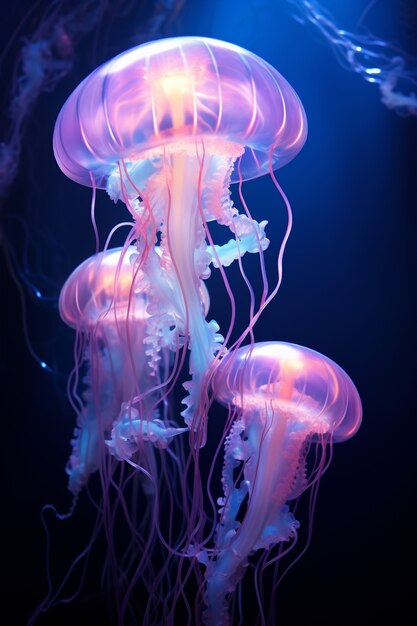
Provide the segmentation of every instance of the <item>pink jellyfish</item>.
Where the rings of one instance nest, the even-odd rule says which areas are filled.
[[[162,353],[158,362],[149,363],[146,354],[147,297],[138,280],[138,268],[134,261],[136,249],[132,247],[111,249],[89,258],[73,271],[61,290],[59,305],[61,318],[78,332],[75,347],[76,363],[69,385],[70,397],[77,414],[77,425],[72,442],[72,452],[67,467],[70,491],[76,496],[94,471],[105,466],[106,452],[110,451],[119,460],[130,460],[145,442],[150,442],[159,447],[166,447],[172,438],[188,429],[176,427],[168,418],[167,412],[161,409],[161,381],[169,367],[169,351]],[[82,365],[88,369],[84,380],[85,388],[81,399],[78,394],[79,378]],[[208,306],[208,293],[202,293],[202,298]],[[137,409],[132,406],[135,398],[137,404]]]
[[[287,503],[297,498],[309,487],[317,483],[326,467],[326,444],[347,440],[357,432],[362,418],[361,402],[354,384],[345,372],[328,358],[312,350],[288,343],[267,342],[249,345],[227,355],[220,364],[213,379],[213,390],[218,401],[232,408],[234,421],[226,440],[224,468],[222,478],[224,497],[220,499],[219,519],[215,548],[210,557],[206,554],[202,559],[206,561],[206,604],[205,623],[210,626],[224,626],[229,623],[227,596],[232,593],[242,577],[250,555],[260,549],[268,550],[280,542],[296,541],[298,524]],[[317,454],[313,470],[307,473],[306,460],[310,446],[313,441],[322,446],[322,455]],[[237,481],[234,473],[240,465],[242,470]]]
[[[197,447],[205,443],[204,392],[207,387],[204,376],[223,342],[227,344],[232,329],[235,310],[234,299],[223,268],[248,252],[262,253],[269,243],[264,231],[267,221],[256,222],[246,209],[241,215],[231,202],[229,184],[260,176],[283,166],[299,152],[306,138],[307,128],[304,110],[295,92],[284,78],[265,61],[238,46],[216,40],[197,37],[184,37],[156,41],[133,48],[102,65],[85,79],[68,98],[58,117],[54,133],[54,151],[59,166],[66,175],[80,184],[105,189],[114,201],[123,200],[135,221],[129,242],[136,239],[137,261],[147,299],[144,331],[149,348],[149,362],[157,361],[161,350],[177,351],[183,347],[182,356],[175,361],[174,382],[185,361],[185,347],[190,349],[189,363],[190,381],[185,384],[188,391],[183,416],[187,425],[196,436]],[[211,267],[219,268],[226,283],[232,310],[230,326],[223,340],[216,321],[206,321],[199,281],[209,278]],[[208,226],[212,219],[229,228],[233,238],[224,245],[215,245]],[[267,299],[264,294],[259,312]],[[251,324],[258,319],[252,314]]]
[[[31,623],[43,612],[60,602],[60,596],[76,564],[84,560],[86,566],[91,549],[102,528],[106,539],[102,583],[107,582],[109,594],[115,602],[123,624],[125,613],[131,610],[130,602],[133,591],[139,585],[146,600],[144,624],[148,619],[146,615],[168,610],[160,597],[158,586],[166,588],[165,603],[169,603],[173,563],[186,534],[186,515],[190,494],[177,488],[183,481],[185,452],[183,435],[189,429],[178,426],[166,397],[164,384],[177,354],[163,347],[151,360],[148,355],[153,352],[146,330],[151,313],[139,265],[136,247],[127,245],[122,248],[108,249],[89,258],[73,271],[62,288],[59,304],[62,319],[76,331],[75,350],[75,366],[68,383],[68,394],[78,417],[67,470],[73,501],[69,513],[57,516],[63,519],[72,515],[80,493],[92,474],[97,472],[100,480],[99,487],[88,485],[86,491],[97,513],[94,529],[84,550],[77,555],[57,589],[49,592],[34,614]],[[205,315],[209,306],[209,295],[201,282],[201,301]]]

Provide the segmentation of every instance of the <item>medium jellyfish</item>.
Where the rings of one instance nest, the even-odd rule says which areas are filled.
[[[183,401],[186,407],[182,414],[198,448],[205,443],[204,397],[207,386],[204,376],[223,342],[227,344],[233,324],[235,305],[223,268],[248,252],[262,253],[269,243],[264,232],[266,221],[256,222],[247,210],[242,214],[234,207],[230,197],[229,184],[253,178],[282,167],[298,153],[306,138],[307,128],[304,110],[294,90],[276,70],[257,56],[235,45],[216,40],[197,37],[180,37],[144,44],[121,54],[98,68],[79,85],[64,105],[57,120],[54,133],[54,151],[59,166],[66,175],[80,184],[106,189],[111,198],[125,203],[134,220],[134,235],[143,288],[147,294],[145,333],[149,362],[157,361],[161,350],[177,351],[184,346],[181,358],[176,360],[175,380],[185,361],[185,348],[190,348],[189,369],[191,380],[184,384],[189,394]],[[209,277],[212,265],[221,271],[231,303],[231,324],[223,340],[216,322],[205,320],[200,283]],[[224,245],[215,245],[208,226],[212,219],[229,228],[233,238]],[[250,314],[252,326],[257,315]]]
[[[214,393],[219,402],[233,408],[234,421],[225,443],[225,459],[222,478],[224,497],[220,499],[219,519],[215,548],[209,558],[207,554],[201,559],[207,563],[206,576],[206,604],[205,623],[210,626],[223,626],[230,623],[227,597],[232,593],[242,577],[250,555],[260,549],[268,550],[280,542],[296,541],[298,524],[287,503],[297,498],[310,486],[317,483],[327,466],[325,450],[327,444],[347,440],[356,433],[361,423],[362,413],[361,401],[353,382],[342,369],[328,358],[312,350],[288,343],[266,342],[252,344],[230,353],[222,360],[212,381]],[[307,473],[307,455],[312,442],[317,442],[322,448],[322,454],[317,455],[313,470]],[[236,480],[236,470],[242,468]]]
[[[97,512],[95,526],[86,546],[76,557],[56,590],[50,584],[47,596],[32,615],[30,624],[34,624],[42,613],[62,601],[63,590],[78,562],[87,560],[99,533],[103,529],[106,540],[101,586],[107,581],[108,594],[115,604],[122,624],[131,607],[130,598],[139,585],[145,596],[144,623],[160,611],[164,612],[171,596],[173,561],[186,533],[186,516],[189,493],[180,490],[184,463],[184,441],[182,436],[189,428],[178,426],[161,381],[165,380],[175,353],[167,349],[159,350],[158,359],[149,360],[148,353],[152,351],[147,340],[146,324],[151,314],[148,310],[148,297],[141,280],[136,247],[127,245],[121,248],[108,249],[89,258],[73,271],[62,288],[59,304],[62,319],[76,331],[75,365],[68,384],[68,395],[77,414],[77,423],[67,468],[69,489],[73,496],[73,504],[65,516],[55,512],[60,519],[72,517],[80,493],[83,488]],[[206,314],[209,306],[209,294],[201,282],[201,300]],[[99,478],[99,487],[88,484],[90,476],[97,471]],[[165,588],[165,602],[161,601],[156,585]]]
[[[73,271],[62,288],[59,304],[61,318],[78,332],[75,347],[76,364],[69,385],[71,399],[77,414],[77,425],[72,442],[72,451],[67,468],[70,491],[76,496],[94,471],[104,466],[106,449],[105,442],[113,455],[120,459],[128,460],[137,452],[141,442],[150,441],[160,447],[166,447],[172,437],[188,429],[173,427],[161,412],[159,394],[161,371],[168,369],[169,351],[162,354],[158,363],[149,363],[146,356],[145,329],[147,317],[147,297],[138,280],[138,269],[135,263],[136,247],[122,248],[110,249],[89,258]],[[86,386],[81,399],[78,394],[79,378],[83,366],[88,368],[83,382]],[[133,408],[132,402],[135,397],[141,397],[137,408]],[[207,305],[208,294],[203,294]]]

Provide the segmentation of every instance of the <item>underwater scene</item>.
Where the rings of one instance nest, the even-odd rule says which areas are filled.
[[[1,292],[0,357],[4,433],[2,463],[2,624],[37,626],[299,626],[404,626],[415,623],[416,548],[417,160],[417,5],[411,0],[239,0],[52,0],[1,6],[0,267]]]

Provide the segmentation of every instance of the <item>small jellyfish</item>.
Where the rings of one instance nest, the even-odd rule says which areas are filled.
[[[189,395],[183,400],[186,407],[182,414],[192,433],[196,433],[196,447],[205,444],[204,391],[207,387],[204,377],[215,355],[231,335],[235,310],[234,298],[223,269],[247,253],[262,253],[270,243],[265,234],[266,221],[256,222],[247,210],[241,215],[231,202],[229,185],[263,175],[285,165],[299,152],[306,138],[307,128],[304,110],[294,90],[276,70],[257,56],[233,44],[200,37],[183,37],[156,41],[128,50],[98,68],[79,85],[65,103],[56,122],[53,141],[56,160],[64,173],[79,184],[106,189],[112,200],[124,202],[133,217],[138,261],[147,298],[147,310],[152,312],[145,324],[145,334],[150,346],[149,360],[158,359],[160,350],[184,351],[176,363],[176,378],[184,363],[186,346],[190,349],[188,366],[191,378],[185,385]],[[209,277],[213,266],[221,271],[231,303],[231,323],[224,340],[215,321],[205,320],[200,283]],[[225,245],[215,245],[208,224],[212,219],[230,229],[233,238]]]
[[[77,413],[77,425],[72,442],[72,451],[67,467],[70,491],[77,496],[91,474],[103,465],[106,450],[120,460],[129,460],[137,451],[141,442],[151,441],[156,447],[166,447],[174,436],[188,429],[174,427],[160,409],[161,403],[160,385],[162,372],[169,367],[169,352],[161,353],[158,362],[153,362],[151,368],[146,355],[147,350],[145,329],[147,317],[147,297],[138,280],[138,268],[135,264],[136,248],[132,247],[110,249],[89,258],[74,270],[65,283],[60,294],[59,307],[62,320],[78,332],[75,347],[76,363],[69,385],[73,405]],[[83,367],[86,371],[83,381],[85,388],[80,399],[78,392],[80,373]]]
[[[232,593],[242,577],[250,555],[260,549],[268,550],[278,543],[296,540],[299,525],[287,503],[297,498],[313,483],[317,483],[326,467],[325,455],[316,457],[317,463],[311,472],[307,473],[307,454],[313,441],[322,446],[349,439],[358,431],[362,417],[361,401],[354,384],[345,372],[328,358],[310,349],[288,343],[266,342],[249,345],[227,355],[220,364],[213,379],[213,390],[218,402],[233,408],[235,419],[226,441],[222,480],[224,495],[220,500],[219,520],[215,548],[211,555],[201,559],[207,563],[206,576],[206,604],[205,623],[209,626],[224,626],[229,623],[227,596]],[[241,469],[238,480],[235,477],[237,468]]]

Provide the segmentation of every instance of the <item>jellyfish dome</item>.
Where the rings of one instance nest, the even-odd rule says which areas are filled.
[[[216,391],[216,399],[227,406],[231,405],[262,410],[268,402],[271,409],[294,414],[295,418],[307,425],[313,434],[315,427],[317,434],[329,433],[334,442],[344,441],[354,436],[360,426],[362,417],[362,408],[359,395],[353,382],[343,369],[327,357],[309,348],[285,342],[261,342],[241,348],[235,353],[231,353],[222,361],[212,385]]]
[[[79,265],[69,276],[61,290],[59,302],[59,309],[62,320],[69,326],[80,331],[86,331],[97,326],[97,324],[111,326],[116,320],[120,323],[124,320],[142,320],[142,325],[147,316],[146,311],[146,293],[135,287],[135,270],[130,258],[137,252],[132,245],[125,250],[121,248],[111,249],[92,256]],[[137,323],[136,328],[141,326]]]
[[[57,162],[65,174],[78,183],[90,186],[92,175],[97,186],[105,188],[109,177],[121,160],[151,159],[174,144],[203,138],[207,148],[235,157],[244,150],[240,166],[242,179],[249,179],[286,165],[300,150],[306,140],[307,128],[304,110],[294,90],[278,71],[259,57],[236,45],[213,39],[198,37],[179,37],[151,42],[126,51],[98,68],[79,85],[66,102],[56,122],[53,145]],[[232,182],[240,179],[236,170],[231,176]]]

